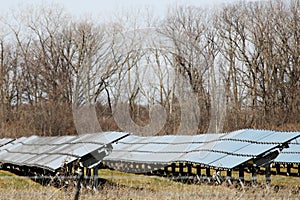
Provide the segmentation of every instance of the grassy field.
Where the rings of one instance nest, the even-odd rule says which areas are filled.
[[[177,182],[162,177],[138,175],[131,174],[108,170],[99,170],[99,176],[102,181],[102,183],[98,190],[94,191],[89,187],[82,189],[80,199],[299,199],[300,178],[287,177],[283,176],[272,176],[272,182],[271,187],[267,189],[264,183],[264,176],[258,176],[258,185],[254,187],[247,185],[243,191],[237,183],[229,187],[224,184],[218,185],[204,183],[194,184],[189,184]],[[0,171],[0,199],[10,200],[17,199],[45,199],[61,200],[74,199],[75,188],[57,188],[50,186],[43,186],[26,177],[21,177],[5,171]],[[274,185],[278,185],[279,192],[274,191]]]

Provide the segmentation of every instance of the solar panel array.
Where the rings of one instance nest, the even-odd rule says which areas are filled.
[[[76,160],[81,159],[85,156],[89,159],[95,161],[87,163],[91,166],[101,159],[92,159],[95,157],[99,156],[100,150],[105,150],[106,145],[116,141],[128,135],[127,133],[117,132],[105,132],[107,133],[95,134],[87,134],[76,136],[39,137],[37,136],[24,137],[14,140],[10,140],[1,139],[0,144],[7,142],[0,147],[0,162],[3,164],[12,164],[20,166],[35,167],[55,171],[62,167],[62,165],[71,163]]]
[[[289,147],[283,150],[279,155],[274,161],[275,163],[279,163],[284,164],[284,163],[291,164],[300,164],[300,138],[293,140],[289,143]]]
[[[41,137],[37,136],[24,137],[16,139],[4,138],[0,140],[0,163],[20,166],[35,167],[49,170],[54,172],[61,168],[63,164],[69,164],[79,159],[86,167],[92,167],[98,165],[101,160],[109,167],[124,171],[145,172],[152,169],[136,170],[131,170],[139,165],[146,165],[165,166],[171,163],[189,163],[221,169],[233,169],[247,163],[254,163],[259,159],[272,152],[285,147],[287,143],[291,142],[290,147],[283,150],[281,154],[276,158],[275,162],[286,163],[300,163],[300,140],[295,138],[300,137],[300,132],[280,132],[260,130],[246,129],[229,133],[219,134],[183,135],[172,135],[140,137],[121,132],[109,132],[94,134],[88,134],[76,136]],[[123,167],[125,162],[127,167]],[[106,152],[112,150],[112,152]]]
[[[104,163],[108,166],[122,171],[122,165],[115,164],[118,162],[145,164],[149,164],[154,163],[161,166],[176,162],[187,162],[200,164],[209,167],[224,169],[232,169],[244,163],[258,158],[263,155],[276,149],[282,148],[282,145],[300,136],[300,132],[280,132],[260,130],[246,129],[224,134],[185,135],[179,135],[157,136],[148,137],[128,136],[114,144],[112,153],[108,157],[104,158]],[[130,171],[127,166],[125,171]]]

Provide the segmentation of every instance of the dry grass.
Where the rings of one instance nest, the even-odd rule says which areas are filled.
[[[99,176],[103,182],[96,192],[91,189],[86,188],[82,189],[80,199],[147,199],[257,199],[298,199],[299,195],[300,178],[295,178],[280,176],[273,176],[272,186],[267,190],[262,176],[258,176],[259,185],[255,187],[246,186],[244,191],[239,185],[233,185],[229,187],[224,184],[219,186],[202,183],[200,184],[188,184],[172,181],[163,177],[138,175],[131,174],[108,170],[100,170]],[[75,192],[74,188],[65,189],[48,186],[42,186],[26,177],[20,177],[5,171],[0,171],[0,199],[10,200],[15,199],[37,199],[66,200],[73,199]],[[279,190],[277,193],[273,191],[275,185],[279,185]]]

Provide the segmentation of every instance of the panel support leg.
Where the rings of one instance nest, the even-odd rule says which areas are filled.
[[[278,163],[275,164],[276,172],[277,175],[280,174],[280,164]]]
[[[226,179],[229,185],[232,185],[232,171],[231,170],[227,170],[226,175]]]
[[[181,177],[183,174],[183,163],[179,163],[179,173]]]
[[[79,198],[81,187],[82,182],[84,178],[84,167],[82,167],[80,166],[77,170],[77,179],[76,188],[74,200],[79,200]]]
[[[211,177],[210,170],[210,168],[208,167],[206,167],[206,175],[207,177]]]
[[[257,174],[258,170],[256,166],[253,166],[252,173],[252,184],[254,187],[257,183]]]
[[[239,168],[239,178],[242,183],[244,182],[244,168],[245,167],[241,166]]]
[[[93,173],[94,171],[93,175],[94,177],[93,176],[94,180],[93,186],[94,190],[97,190],[98,184],[98,166],[97,166],[93,168]]]
[[[172,176],[175,176],[176,172],[176,164],[174,163],[171,164]]]
[[[267,186],[269,186],[271,182],[271,171],[270,164],[269,164],[265,166],[265,170],[266,182]]]
[[[187,164],[187,170],[188,176],[192,175],[192,164],[188,163]]]
[[[91,169],[90,168],[86,168],[86,177],[87,185],[91,184]]]
[[[287,176],[290,176],[291,174],[291,165],[289,164],[287,164]]]

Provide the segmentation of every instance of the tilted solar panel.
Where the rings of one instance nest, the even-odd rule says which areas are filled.
[[[68,136],[42,137],[34,136],[19,138],[8,144],[0,147],[0,162],[5,163],[13,164],[23,166],[34,166],[44,168],[49,170],[54,171],[60,168],[63,164],[67,164],[77,159],[81,159],[84,155],[86,160],[89,157],[95,157],[100,159],[99,155],[104,156],[100,153],[106,145],[116,141],[128,135],[128,133],[116,132],[108,132],[110,133],[87,134],[76,136]],[[98,162],[96,158],[94,162]]]
[[[103,159],[106,161],[116,161],[120,160],[130,162],[137,162],[141,163],[145,162],[167,163],[176,161],[197,163],[218,168],[218,167],[230,169],[238,166],[253,159],[256,159],[277,148],[281,148],[283,143],[286,143],[300,136],[300,132],[280,132],[260,130],[246,129],[224,134],[207,134],[206,138],[204,135],[195,136],[183,135],[142,137],[134,136],[129,136],[121,140],[117,143],[113,145],[113,152],[107,157]]]
[[[293,140],[288,144],[289,147],[282,150],[282,151],[274,161],[276,163],[286,163],[290,164],[292,163],[296,164],[300,164],[300,138]]]
[[[290,164],[292,163],[296,164],[300,164],[300,153],[280,153],[276,159],[275,158],[274,163],[286,163]]]
[[[0,147],[9,143],[15,140],[11,138],[3,138],[1,139],[0,140]]]
[[[223,139],[238,140],[243,141],[256,142],[260,142],[262,139],[275,133],[275,131],[261,130],[248,129],[244,129],[244,130],[235,131],[227,134],[223,137]]]

